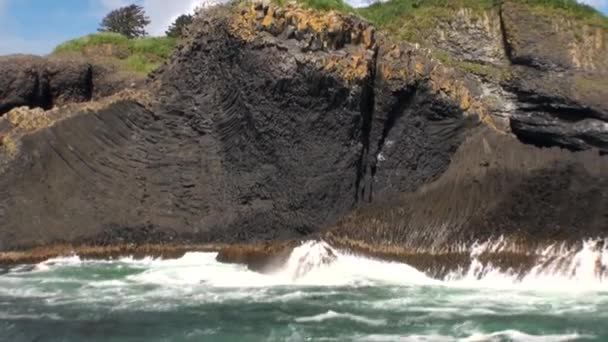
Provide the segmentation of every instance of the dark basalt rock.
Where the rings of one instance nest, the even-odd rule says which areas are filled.
[[[597,150],[606,151],[606,104],[602,88],[592,94],[559,82],[557,70],[548,69],[542,78],[536,65],[513,67],[513,76],[498,83],[442,66],[427,51],[405,43],[395,46],[375,37],[374,29],[360,19],[334,14],[321,14],[295,7],[280,11],[261,4],[248,8],[214,7],[195,20],[192,33],[169,63],[154,75],[150,87],[157,101],[144,105],[135,100],[120,101],[100,109],[82,111],[19,137],[17,149],[0,149],[0,251],[64,242],[102,245],[223,242],[236,243],[293,240],[314,236],[329,229],[333,238],[428,251],[503,236],[531,244],[607,234],[606,210],[607,160]],[[484,89],[495,90],[513,105],[499,113],[485,103]],[[227,249],[226,260],[266,260],[265,255]],[[584,75],[572,68],[568,77],[579,80]],[[502,131],[498,118],[508,123]]]
[[[160,103],[149,109],[130,102],[121,102],[92,114],[79,114],[23,138],[20,152],[0,179],[1,249],[73,240],[140,242],[147,231],[133,232],[146,226],[182,241],[248,242],[303,237],[329,225],[356,206],[384,193],[396,195],[401,191],[414,189],[447,167],[452,147],[436,144],[441,137],[458,140],[458,134],[443,135],[438,128],[447,116],[452,123],[462,120],[462,112],[446,100],[436,100],[422,89],[407,108],[398,105],[386,118],[374,116],[375,76],[373,63],[352,65],[363,55],[373,61],[369,32],[361,29],[361,43],[346,44],[340,51],[330,47],[312,54],[303,51],[297,39],[283,39],[281,34],[260,33],[259,39],[248,42],[234,32],[228,13],[213,13],[201,18],[200,29],[158,75]],[[392,171],[384,173],[377,165],[379,146],[388,143],[387,136],[402,147],[390,153]],[[398,172],[399,159],[416,169],[416,173]],[[328,60],[336,60],[339,66],[329,71],[322,68]],[[431,150],[446,149],[445,153],[422,154],[419,145]],[[43,221],[44,232],[21,228],[40,226]],[[428,166],[414,164],[428,158]],[[436,140],[426,140],[432,132],[436,133]],[[117,232],[116,227],[126,229],[124,234]]]
[[[473,130],[455,154],[449,167],[438,179],[423,186],[415,192],[405,193],[398,200],[377,202],[370,206],[359,209],[339,222],[329,233],[333,239],[359,241],[377,245],[378,251],[392,246],[401,248],[412,254],[420,253],[457,251],[475,242],[495,241],[502,238],[530,250],[557,242],[578,243],[586,238],[608,236],[608,192],[608,158],[599,156],[597,151],[572,152],[558,148],[541,149],[522,143],[513,137],[501,135],[487,128]]]
[[[83,102],[102,97],[109,96],[127,88],[140,87],[143,83],[143,79],[122,73],[118,73],[112,67],[92,64],[79,57],[67,55],[61,56],[42,57],[25,55],[0,56],[0,116],[14,108],[24,106],[32,108],[38,107],[47,110],[57,106],[73,103]]]
[[[278,270],[286,263],[290,256],[293,249],[297,244],[290,242],[288,243],[258,244],[248,245],[232,245],[220,249],[216,258],[218,262],[237,264],[244,264],[251,270],[264,273],[270,273]]]
[[[93,92],[92,73],[91,65],[81,60],[72,58],[66,59],[49,59],[33,56],[18,56],[0,57],[0,116],[15,107],[25,106],[49,109],[56,105],[60,105],[69,102],[81,102],[90,100]]]
[[[517,110],[512,114],[510,119],[512,131],[523,141],[540,146],[560,146],[575,150],[583,150],[595,147],[608,152],[608,59],[608,33],[602,28],[577,24],[562,18],[551,18],[537,14],[528,7],[507,1],[502,7],[501,15],[507,55],[512,65],[510,78],[503,82],[503,87],[514,94],[518,98]]]

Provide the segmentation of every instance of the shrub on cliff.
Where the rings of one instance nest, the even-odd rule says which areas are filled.
[[[149,17],[146,16],[143,7],[134,4],[111,11],[102,21],[101,26],[99,29],[100,32],[108,32],[119,33],[129,38],[142,37],[147,35],[145,28],[150,22]]]

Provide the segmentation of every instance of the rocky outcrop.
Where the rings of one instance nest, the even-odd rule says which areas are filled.
[[[136,87],[142,83],[139,79],[122,74],[118,74],[111,66],[95,65],[78,56],[59,56],[43,57],[23,55],[0,57],[0,116],[17,107],[26,106],[32,108],[41,108],[45,110],[71,103],[83,102],[111,95],[125,89]]]
[[[572,20],[544,16],[531,8],[518,4],[507,2],[502,8],[501,12],[504,30],[505,47],[510,60],[515,66],[511,78],[503,84],[504,88],[516,95],[519,103],[517,110],[511,117],[512,130],[523,140],[542,146],[556,145],[581,150],[594,146],[606,151],[608,150],[608,104],[605,100],[608,96],[608,34],[603,28],[580,24]]]
[[[506,52],[511,62],[515,64],[530,66],[543,70],[553,71],[576,70],[591,72],[604,75],[608,73],[608,34],[604,28],[581,23],[571,18],[545,15],[541,9],[508,0],[501,8],[501,17],[504,33]]]
[[[46,112],[31,124],[15,109],[0,120],[0,133],[6,136],[0,150],[0,251],[60,243],[92,245],[242,243],[294,240],[322,235],[337,244],[386,255],[389,250],[403,255],[451,252],[450,247],[503,236],[515,245],[539,246],[552,241],[576,241],[585,237],[607,234],[606,199],[607,160],[597,152],[604,149],[604,100],[572,84],[576,91],[567,91],[556,79],[567,72],[515,63],[493,49],[474,51],[472,44],[459,45],[457,34],[440,41],[457,51],[459,46],[470,46],[469,51],[454,58],[471,63],[480,55],[491,72],[484,76],[441,60],[430,50],[403,42],[393,43],[362,19],[334,12],[320,13],[292,5],[281,8],[260,4],[210,8],[196,19],[189,36],[170,61],[152,77],[149,95],[131,94],[88,108],[82,105]],[[228,248],[219,254],[224,261],[248,262],[259,270],[269,260],[284,260],[290,243]],[[494,42],[505,24],[488,18],[487,25],[464,19],[459,25],[473,24],[479,36]],[[567,76],[587,80],[581,70],[572,68]],[[494,33],[482,35],[486,27]]]
[[[423,252],[446,252],[466,246],[467,242],[497,240],[502,237],[510,238],[514,247],[519,245],[531,248],[556,242],[581,242],[585,237],[606,236],[608,196],[606,196],[608,163],[607,158],[599,158],[596,151],[574,153],[558,148],[540,149],[524,144],[509,136],[498,135],[488,128],[474,129],[454,155],[450,166],[438,179],[423,186],[414,192],[406,194],[396,201],[380,201],[373,205],[360,209],[340,222],[329,234],[330,239],[337,236],[384,246],[402,248],[410,253]]]
[[[506,132],[515,134],[523,141],[544,147],[559,146],[575,150],[586,150],[594,147],[606,151],[608,147],[607,115],[608,108],[605,100],[608,96],[608,35],[605,28],[585,23],[549,7],[528,5],[515,1],[505,1],[500,7],[484,10],[461,9],[452,11],[449,15],[443,14],[437,25],[426,30],[422,40],[444,64],[462,70],[466,75],[458,79],[470,78],[468,89],[487,107],[497,126]]]

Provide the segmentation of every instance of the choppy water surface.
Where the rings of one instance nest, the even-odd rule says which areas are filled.
[[[214,253],[190,253],[177,260],[146,260],[83,261],[76,257],[50,260],[37,265],[12,268],[0,276],[0,340],[9,341],[496,341],[608,341],[608,281],[599,279],[593,269],[600,263],[608,264],[606,257],[585,249],[571,258],[566,275],[549,270],[534,270],[523,279],[486,269],[473,267],[444,281],[434,280],[404,264],[382,262],[338,253],[335,261],[327,265],[327,245],[310,242],[296,249],[285,268],[272,275],[252,273],[242,266],[216,263]]]

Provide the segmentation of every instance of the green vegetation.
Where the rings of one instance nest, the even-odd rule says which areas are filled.
[[[123,67],[127,70],[146,74],[155,69],[166,60],[170,57],[177,43],[176,38],[162,37],[153,37],[130,39],[120,34],[114,33],[100,33],[93,34],[66,42],[60,45],[54,50],[54,54],[72,53],[81,54],[86,57],[93,59],[100,59],[113,60]]]
[[[55,48],[54,53],[67,52],[83,52],[86,47],[93,46],[97,46],[109,44],[117,46],[125,46],[129,44],[129,39],[125,36],[115,33],[100,33],[96,34],[92,34],[79,38],[71,40],[61,44]]]
[[[575,0],[516,0],[517,2],[527,4],[533,7],[538,13],[550,16],[571,18],[589,25],[603,27],[604,29],[608,29],[608,18],[601,13],[590,6],[580,3]]]
[[[193,15],[185,14],[179,16],[170,26],[166,31],[166,36],[175,38],[179,38],[184,37],[187,31],[188,26],[192,24],[194,18]]]
[[[462,8],[468,8],[474,10],[488,10],[497,7],[506,0],[393,0],[383,3],[376,3],[366,8],[359,9],[357,12],[380,28],[385,29],[392,33],[396,33],[401,38],[415,40],[415,35],[422,33],[428,28],[434,27],[438,19],[448,16],[455,10]],[[608,18],[590,6],[579,3],[575,0],[510,0],[516,2],[526,4],[542,14],[550,16],[558,16],[576,19],[587,24],[608,28]]]
[[[147,35],[145,28],[150,22],[149,18],[146,15],[143,7],[133,4],[128,6],[122,7],[112,11],[107,15],[103,19],[99,29],[100,32],[113,32],[122,34],[129,38],[142,37]]]
[[[507,80],[512,76],[510,68],[507,66],[500,66],[488,64],[476,63],[476,62],[460,60],[452,57],[448,52],[442,51],[435,51],[433,55],[440,60],[442,64],[456,68],[469,73],[477,75],[489,80],[498,81]]]
[[[455,11],[464,8],[479,11],[496,9],[504,0],[393,0],[382,3],[378,2],[366,8],[354,9],[341,0],[296,0],[305,7],[324,11],[333,10],[360,15],[391,35],[394,39],[423,43],[424,38],[437,26],[438,22],[450,19]],[[118,33],[101,32],[66,42],[55,48],[54,54],[69,53],[78,53],[90,58],[106,58],[115,61],[126,70],[142,73],[149,73],[169,58],[177,43],[177,38],[169,37],[131,39]],[[543,15],[567,17],[592,25],[608,28],[608,18],[589,6],[580,4],[575,0],[508,0],[526,4]],[[272,0],[278,5],[285,5],[291,0]],[[181,32],[181,26],[188,26],[184,21],[183,25],[174,24],[176,32]],[[479,73],[495,74],[495,71],[475,70]],[[474,65],[466,65],[464,69],[481,68]]]
[[[438,22],[442,20],[448,20],[454,11],[463,8],[467,8],[475,11],[495,9],[506,0],[392,0],[385,3],[376,3],[366,8],[359,9],[357,12],[380,28],[390,33],[396,38],[416,42],[421,42],[421,37],[425,37],[431,29],[435,28]],[[538,13],[546,16],[571,18],[587,24],[608,28],[608,18],[589,6],[579,3],[575,0],[510,0],[516,2],[526,4]]]
[[[353,13],[354,9],[342,0],[297,0],[298,3],[307,8],[309,8],[324,11],[334,10],[347,13]],[[290,0],[274,0],[274,2],[280,6],[286,5]]]
[[[500,1],[496,0],[393,0],[383,3],[376,3],[366,8],[359,9],[358,13],[380,27],[383,27],[408,18],[413,18],[433,16],[438,9],[440,11],[436,14],[442,15],[461,8],[482,9],[490,9],[498,5]]]

